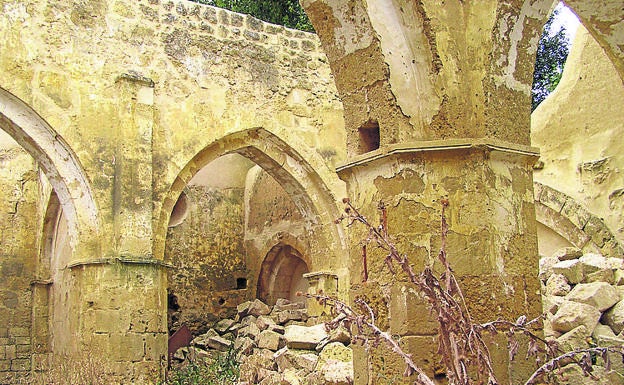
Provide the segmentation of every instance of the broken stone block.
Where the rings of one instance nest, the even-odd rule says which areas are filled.
[[[599,323],[595,328],[593,334],[592,332],[592,337],[596,340],[600,339],[601,338],[617,338],[616,335],[611,328],[607,325],[601,324]]]
[[[292,350],[285,347],[276,352],[274,356],[280,372],[284,372],[286,370],[291,368],[299,371],[303,370],[306,374],[314,370],[318,360],[318,356],[305,350]]]
[[[191,346],[196,346],[204,349],[208,348],[208,340],[212,337],[218,337],[219,335],[214,329],[210,329],[205,333],[199,336],[198,336],[191,341]]]
[[[573,260],[567,260],[559,262],[552,267],[554,273],[563,275],[567,279],[568,283],[573,284],[581,283],[584,277],[583,266],[581,262],[577,259]]]
[[[622,301],[617,302],[613,307],[604,313],[603,320],[614,332],[618,334],[621,333],[624,328],[624,300],[620,300]]]
[[[345,345],[349,345],[351,342],[351,333],[347,329],[342,326],[340,326],[335,329],[333,329],[328,332],[328,336],[324,339],[317,345],[316,350],[320,352],[328,343],[335,342],[339,342]],[[560,298],[559,296],[554,298]]]
[[[326,345],[319,355],[319,360],[316,367],[315,372],[321,373],[320,374],[324,384],[353,384],[353,354],[352,349],[338,342],[333,342]]]
[[[295,369],[291,368],[292,369],[286,369],[282,374],[282,384],[287,385],[300,385],[303,383],[303,379]]]
[[[279,334],[284,335],[285,331],[285,327],[281,325],[273,324],[275,325],[270,325],[267,330],[273,331]]]
[[[583,280],[584,283],[599,282],[605,282],[611,284],[614,282],[614,271],[610,269],[603,270],[599,270],[592,273],[586,274]]]
[[[557,338],[560,348],[567,352],[577,349],[583,349],[589,347],[588,339],[590,336],[585,326],[581,325],[564,334]]]
[[[214,336],[207,339],[207,347],[216,350],[223,352],[228,351],[233,344],[232,341],[229,340],[222,337],[216,336]]]
[[[256,324],[260,330],[261,331],[268,329],[270,325],[274,325],[277,323],[272,318],[264,315],[262,315],[257,318],[256,323]]]
[[[284,336],[286,340],[286,345],[291,349],[299,349],[314,350],[321,341],[328,336],[324,324],[319,324],[319,325],[308,327],[309,326],[290,325],[286,327]]]
[[[239,338],[243,337],[247,337],[253,340],[256,340],[259,335],[260,335],[261,331],[255,323],[242,327],[239,329],[237,334]]]
[[[225,334],[235,323],[235,321],[231,319],[223,319],[218,322],[217,322],[213,328],[216,331],[221,335]]]
[[[257,339],[257,344],[259,348],[263,349],[267,349],[272,351],[276,351],[285,345],[283,338],[283,336],[279,334],[269,330],[265,330],[260,333]]]
[[[619,269],[614,272],[614,279],[613,281],[614,285],[619,286],[620,286],[624,285],[624,269]]]
[[[271,372],[273,373],[270,373],[263,379],[258,383],[261,385],[285,385],[282,381],[282,376],[281,374],[276,372]]]
[[[242,318],[240,322],[240,327],[242,327],[247,326],[252,324],[256,324],[257,320],[257,317],[250,315]]]
[[[592,333],[601,316],[601,312],[593,306],[577,302],[568,301],[564,301],[560,306],[557,312],[552,316],[551,323],[554,331],[564,333],[568,332],[577,327],[582,325],[586,327],[588,333]]]
[[[610,257],[606,259],[606,263],[609,268],[616,270],[621,269],[619,270],[624,270],[624,260],[620,258]]]
[[[188,347],[181,347],[174,353],[173,358],[179,361],[184,361],[188,353]]]
[[[544,296],[542,299],[542,303],[544,312],[552,314],[555,314],[561,304],[565,301],[564,297],[558,296]]]
[[[596,308],[602,312],[611,307],[618,302],[618,294],[615,288],[605,282],[592,282],[594,283],[580,284],[576,285],[565,298],[566,300],[588,304]]]
[[[561,261],[576,259],[580,258],[583,254],[581,250],[575,247],[565,247],[558,250],[554,253],[553,252],[552,257],[554,257]]]
[[[239,304],[237,307],[238,316],[241,318],[251,315],[257,317],[261,315],[267,315],[271,312],[271,308],[263,302],[258,299],[253,300],[255,301],[249,301]]]
[[[569,293],[571,289],[571,287],[568,282],[565,276],[561,274],[552,274],[547,280],[544,292],[546,296],[563,296]]]
[[[559,262],[558,258],[554,256],[550,257],[544,257],[540,258],[539,263],[539,276],[540,280],[545,281],[553,274],[553,266]]]
[[[590,273],[599,270],[608,269],[607,261],[605,257],[599,254],[593,253],[588,253],[579,258],[579,260],[583,265],[583,269],[585,273]]]
[[[293,321],[306,321],[308,318],[307,311],[304,309],[295,309],[293,310],[286,310],[280,311],[276,313],[277,319],[277,323],[282,325],[288,322]]]
[[[274,307],[274,311],[277,312],[288,310],[296,310],[305,309],[305,303],[301,302],[292,302],[286,299],[278,299]]]
[[[256,347],[256,343],[251,338],[247,337],[243,337],[241,338],[237,338],[234,343],[234,347],[235,351],[239,354],[247,355],[251,353],[252,352],[254,347]]]

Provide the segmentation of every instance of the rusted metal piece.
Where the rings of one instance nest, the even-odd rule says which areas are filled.
[[[168,342],[168,364],[170,365],[174,354],[179,348],[184,347],[189,345],[193,338],[191,333],[188,327],[184,323],[174,334],[169,337]]]

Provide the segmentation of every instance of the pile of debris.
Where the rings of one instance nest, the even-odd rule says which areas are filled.
[[[351,339],[347,330],[339,328],[335,330],[327,331],[323,323],[318,323],[308,317],[304,304],[281,299],[272,308],[259,300],[242,303],[237,308],[237,319],[224,319],[215,324],[208,332],[193,339],[190,346],[179,349],[174,355],[174,359],[181,363],[187,360],[210,359],[217,354],[234,349],[240,364],[241,375],[239,384],[289,385],[308,384],[328,384],[345,385],[353,383],[352,351],[349,346]]]
[[[620,258],[608,258],[598,254],[591,253],[583,254],[579,249],[568,247],[557,251],[552,256],[540,258],[540,277],[542,284],[542,297],[545,314],[544,331],[546,337],[557,341],[560,348],[565,351],[587,348],[591,346],[624,346],[624,260]],[[620,373],[624,373],[621,357],[613,355],[610,367]],[[623,377],[615,375],[612,379],[607,375],[611,384],[624,384]],[[581,384],[587,379],[580,377]]]

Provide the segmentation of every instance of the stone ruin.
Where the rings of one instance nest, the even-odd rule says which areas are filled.
[[[567,246],[611,258],[622,258],[624,191],[624,114],[624,50],[624,10],[614,1],[568,0],[586,27],[578,35],[559,88],[534,113],[530,112],[530,89],[537,42],[554,0],[494,0],[489,2],[377,0],[302,0],[318,36],[268,24],[251,17],[183,0],[0,0],[0,128],[7,134],[0,137],[0,239],[0,384],[17,383],[43,371],[50,358],[76,359],[96,353],[117,383],[154,383],[165,377],[169,334],[185,322],[197,336],[205,334],[213,323],[236,316],[238,305],[259,298],[271,305],[299,290],[327,292],[347,301],[358,296],[369,298],[382,328],[397,336],[427,374],[437,375],[434,324],[423,301],[384,269],[383,256],[371,250],[368,285],[362,285],[361,229],[333,224],[343,209],[339,202],[346,196],[374,222],[380,200],[389,207],[387,221],[399,247],[408,253],[416,271],[435,259],[439,246],[440,198],[450,200],[448,252],[473,314],[482,320],[542,313],[538,258]],[[384,359],[390,354],[382,345],[366,351],[353,345],[353,383],[360,385],[390,377],[403,384],[401,364]],[[528,367],[512,364],[497,348],[500,381],[518,384]],[[321,311],[308,303],[309,316]]]
[[[240,364],[240,378],[239,385],[262,384],[325,384],[346,385],[353,384],[353,353],[350,347],[351,339],[350,333],[342,327],[330,331],[318,317],[309,318],[304,304],[278,298],[275,305],[271,307],[259,300],[239,304],[236,319],[224,319],[218,322],[205,333],[194,338],[189,346],[178,349],[173,356],[174,367],[200,361],[209,362],[214,356],[233,349]]]

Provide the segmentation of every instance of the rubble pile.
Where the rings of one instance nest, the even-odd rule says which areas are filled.
[[[569,247],[559,250],[549,257],[541,257],[540,262],[539,276],[542,283],[542,294],[543,306],[546,317],[544,324],[544,333],[547,338],[555,339],[562,350],[569,351],[597,346],[620,346],[624,344],[624,260],[620,258],[611,258],[593,253],[584,254],[576,248]],[[620,373],[624,373],[621,357],[614,354],[611,358],[611,368]],[[611,376],[605,373],[610,384],[624,384],[622,377],[617,375]],[[584,383],[582,375],[578,383]],[[604,368],[595,368],[600,372]],[[600,366],[600,357],[597,362]]]
[[[236,319],[224,319],[215,324],[208,332],[193,339],[190,346],[179,349],[173,357],[179,362],[200,359],[210,359],[216,355],[233,349],[240,364],[241,377],[238,385],[249,384],[278,385],[329,384],[342,385],[353,384],[353,354],[350,346],[350,334],[343,328],[327,331],[324,324],[309,318],[304,304],[281,299],[272,308],[259,300],[245,302],[238,306]]]

